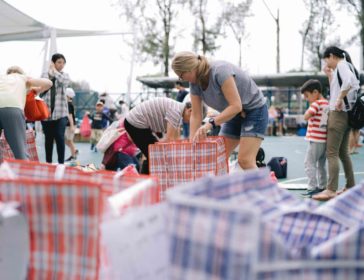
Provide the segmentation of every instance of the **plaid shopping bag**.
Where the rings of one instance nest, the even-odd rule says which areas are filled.
[[[25,178],[18,179],[0,179],[0,201],[18,201],[22,206],[22,211],[26,216],[29,224],[30,242],[30,259],[27,279],[68,279],[97,279],[99,260],[99,231],[98,227],[100,220],[100,189],[98,185],[89,182],[64,180],[60,181],[52,180],[40,180]]]
[[[161,189],[157,179],[153,177],[140,175],[124,174],[120,172],[100,171],[97,174],[102,176],[105,183],[103,186],[106,203],[101,228],[108,224],[117,223],[116,219],[123,219],[124,215],[133,215],[134,211],[145,208],[150,209],[147,207],[161,203]],[[100,272],[101,279],[121,279],[110,276],[115,272],[115,269],[119,270],[123,266],[116,268],[112,266],[111,260],[113,257],[110,252],[115,251],[116,248],[110,247],[110,243],[108,239],[105,239],[104,234],[105,231],[102,231],[101,238],[101,247],[102,245],[101,258],[102,258]],[[142,232],[146,231],[145,225],[139,225],[143,228]],[[130,258],[129,260],[125,265],[130,262]],[[111,234],[115,235],[115,231]],[[125,255],[125,251],[121,254]],[[138,263],[136,259],[134,263]]]
[[[107,198],[111,196],[134,186],[149,179],[152,183],[149,188],[143,189],[133,190],[133,195],[128,198],[124,203],[121,211],[125,211],[130,207],[134,207],[152,204],[160,202],[160,194],[161,190],[159,182],[157,178],[153,176],[138,175],[122,172],[124,171],[117,172],[102,170],[91,172],[85,172],[77,168],[63,165],[56,165],[45,163],[34,163],[27,161],[12,159],[7,159],[6,163],[14,174],[15,177],[26,178],[53,180],[80,180],[100,185],[102,196],[102,205],[103,213],[104,215],[106,210],[105,206]]]
[[[115,172],[102,170],[91,172],[85,172],[77,168],[63,165],[54,165],[46,163],[34,163],[27,161],[12,159],[8,159],[3,163],[2,168],[6,163],[13,174],[10,175],[17,177],[35,180],[75,180],[98,185],[100,188],[102,200],[99,201],[102,211],[100,211],[102,215],[100,222],[110,219],[110,209],[107,201],[113,194],[124,193],[125,198],[119,205],[119,215],[123,214],[129,210],[138,207],[155,204],[160,202],[160,187],[157,179],[151,176],[135,175],[125,172]],[[110,279],[109,274],[109,262],[102,243],[100,243],[100,268],[99,273],[100,279]],[[143,189],[133,188],[136,184],[149,180],[149,187]]]
[[[269,179],[269,171],[265,168],[216,178],[208,177],[192,182],[185,186],[168,190],[167,194],[171,249],[170,254],[171,279],[253,279],[287,280],[346,279],[364,279],[364,184],[355,187],[346,193],[322,205],[315,202],[300,200],[286,190],[281,189]],[[235,217],[239,214],[248,216],[250,211],[255,213],[254,221],[258,224],[248,222],[241,228]],[[241,239],[242,234],[238,230],[250,232]],[[226,214],[228,208],[232,213]]]
[[[34,130],[27,130],[26,133],[26,138],[27,152],[29,160],[34,161],[39,161],[38,155],[36,147],[35,133]],[[4,133],[2,133],[0,137],[0,164],[3,160],[7,159],[11,159],[14,158],[13,152],[12,151],[10,147],[5,138]]]
[[[250,204],[243,204],[233,203],[228,199],[242,192],[238,185],[228,189],[218,188],[209,189],[210,185],[216,178],[208,176],[187,184],[182,187],[172,188],[166,192],[168,207],[168,221],[170,248],[170,279],[253,279],[252,263],[254,262],[259,233],[259,212],[252,208]]]
[[[216,175],[220,175],[228,173],[228,156],[226,153],[224,138],[219,136],[215,137],[208,137],[205,141],[199,142],[191,142],[183,140],[171,142],[159,142],[149,146],[149,162],[150,174],[158,178],[160,182],[163,191],[175,185],[191,181],[209,174]]]

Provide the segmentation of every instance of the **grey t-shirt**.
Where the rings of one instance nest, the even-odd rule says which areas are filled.
[[[229,105],[221,89],[222,86],[226,79],[232,76],[234,77],[239,94],[243,105],[243,109],[252,109],[262,107],[266,101],[264,96],[254,81],[243,71],[237,66],[231,63],[224,61],[211,61],[210,66],[209,83],[207,89],[203,90],[201,86],[191,83],[190,86],[190,93],[201,97],[205,104],[220,112],[224,110]]]

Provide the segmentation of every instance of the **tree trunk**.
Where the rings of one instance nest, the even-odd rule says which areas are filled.
[[[199,17],[201,22],[202,32],[202,39],[201,37],[202,47],[203,55],[205,55],[207,51],[208,47],[207,48],[206,35],[206,27],[205,20],[203,14],[204,12],[202,7],[203,5],[203,0],[200,0],[199,5]]]
[[[241,38],[238,39],[239,49],[239,66],[241,69],[242,63],[242,53],[241,46],[242,48],[242,44],[241,40],[242,42]]]
[[[276,72],[279,73],[280,73],[280,29],[279,12],[279,8],[277,11],[276,26],[277,44],[276,51],[277,49],[276,66]]]

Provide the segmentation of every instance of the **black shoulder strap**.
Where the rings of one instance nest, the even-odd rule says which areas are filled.
[[[350,110],[350,106],[347,98],[346,95],[343,99],[345,104],[345,108],[348,110]],[[340,75],[339,72],[338,67],[337,69],[337,73],[338,81],[341,89],[342,84],[342,80]]]

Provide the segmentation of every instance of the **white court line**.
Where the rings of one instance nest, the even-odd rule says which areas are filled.
[[[308,178],[306,177],[302,177],[298,178],[287,180],[279,183],[282,184],[286,184],[299,181],[306,179]],[[363,175],[364,173],[364,172],[354,172],[354,175]],[[345,174],[343,173],[339,173],[340,176],[342,176]]]

